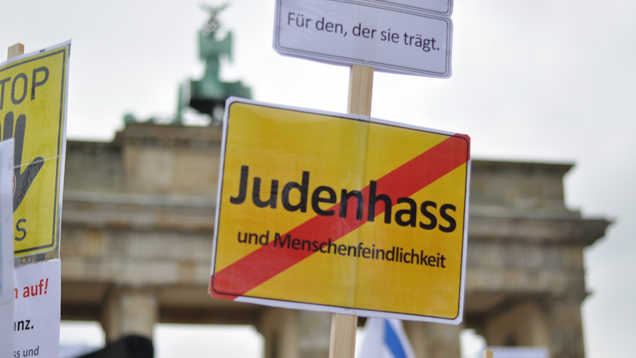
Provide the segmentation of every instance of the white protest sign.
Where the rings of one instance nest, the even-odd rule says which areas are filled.
[[[14,298],[13,266],[14,262],[13,255],[13,167],[14,140],[12,139],[0,143],[0,357],[12,357],[13,353],[13,330]]]
[[[15,358],[20,358],[36,356],[40,358],[57,358],[59,351],[60,311],[61,297],[61,267],[60,260],[56,259],[38,263],[25,265],[15,269],[15,287],[14,291],[15,305],[13,356]]]
[[[334,64],[349,65],[354,64],[372,67],[380,71],[434,77],[451,77],[452,21],[448,18],[386,9],[370,4],[354,3],[326,0],[277,0],[274,41],[274,49],[281,54]]]
[[[452,13],[452,0],[333,0],[337,1],[353,2],[371,4],[384,7],[397,9],[398,10],[405,10],[411,12],[425,12],[448,16]]]

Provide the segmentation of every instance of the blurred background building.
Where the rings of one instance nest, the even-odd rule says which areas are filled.
[[[155,323],[243,324],[255,326],[265,337],[265,358],[328,357],[330,314],[278,309],[212,299],[207,292],[210,268],[221,135],[221,128],[129,122],[111,143],[68,141],[62,234],[62,319],[100,321],[109,342],[129,333],[151,337]],[[579,212],[570,210],[564,204],[563,176],[573,165],[566,164],[506,162],[473,160],[471,182],[469,232],[464,325],[455,326],[405,321],[405,328],[419,358],[460,357],[459,335],[461,328],[474,328],[492,346],[541,346],[550,348],[551,358],[583,358],[584,352],[580,305],[587,295],[584,277],[583,249],[604,235],[609,222],[602,218],[583,218]]]
[[[200,58],[207,64],[202,80],[189,80],[180,86],[178,106],[175,116],[160,126],[154,117],[141,123],[130,114],[125,117],[126,127],[110,142],[69,141],[67,146],[61,246],[62,268],[62,320],[99,321],[109,343],[131,334],[152,338],[155,323],[254,325],[265,339],[265,358],[320,358],[328,356],[331,315],[322,313],[279,309],[212,299],[207,292],[210,269],[222,127],[183,126],[183,108],[188,107],[210,115],[212,124],[220,124],[224,100],[231,95],[250,97],[251,90],[239,82],[226,83],[219,80],[219,57],[231,57],[232,36],[230,31],[222,40],[215,37],[220,25],[216,16],[224,7],[208,8],[210,19],[199,33]],[[459,335],[462,328],[471,328],[484,337],[489,346],[515,346],[548,347],[551,358],[584,358],[581,305],[588,293],[585,286],[583,250],[604,235],[609,222],[603,218],[587,218],[565,206],[563,176],[572,168],[572,164],[533,163],[473,160],[471,175],[469,233],[464,322],[459,326],[412,322],[403,323],[418,358],[456,358],[461,356]]]

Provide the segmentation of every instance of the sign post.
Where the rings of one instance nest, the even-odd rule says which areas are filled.
[[[351,65],[350,72],[348,99],[348,113],[369,116],[371,115],[373,83],[374,68],[370,67],[355,65]],[[334,313],[332,319],[329,356],[331,358],[353,358],[355,351],[355,343],[357,323],[357,316]]]
[[[24,45],[20,43],[18,43],[9,47],[8,50],[7,60],[9,60],[20,55],[24,54]]]

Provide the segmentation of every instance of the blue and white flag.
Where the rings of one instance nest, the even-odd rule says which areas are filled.
[[[416,358],[412,348],[403,328],[402,321],[394,319],[368,318],[366,322],[364,333],[365,333],[364,339],[359,353],[357,358]]]

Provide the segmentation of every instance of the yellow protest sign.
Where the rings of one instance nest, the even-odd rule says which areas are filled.
[[[12,59],[0,65],[0,122],[2,139],[15,138],[14,165],[14,192],[13,196],[14,220],[14,252],[16,257],[52,251],[58,247],[61,222],[61,193],[63,182],[65,144],[68,68],[70,42]]]
[[[235,100],[228,104],[224,132],[222,165],[210,292],[214,297],[286,307],[306,308],[367,316],[376,315],[413,319],[457,323],[461,321],[466,235],[467,192],[470,162],[468,136],[421,129],[367,118],[277,107],[246,101]]]

